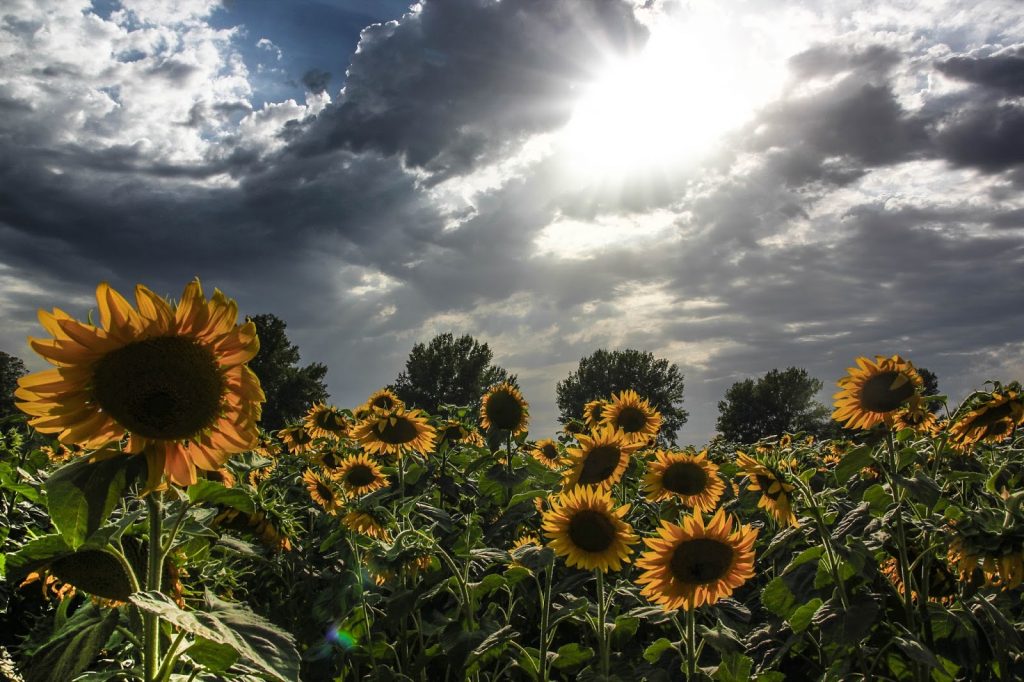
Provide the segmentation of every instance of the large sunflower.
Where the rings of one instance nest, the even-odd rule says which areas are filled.
[[[549,545],[556,554],[565,557],[568,566],[587,570],[596,569],[603,572],[620,569],[623,563],[628,563],[632,550],[629,546],[638,540],[631,526],[621,519],[629,510],[629,504],[614,509],[609,490],[580,487],[551,499],[551,509],[542,515],[542,528],[549,541]]]
[[[566,470],[563,476],[563,488],[567,490],[579,485],[584,486],[595,485],[608,488],[621,480],[629,464],[632,453],[640,447],[639,443],[630,444],[624,433],[609,426],[588,436],[580,434],[577,438],[580,448],[566,448],[567,456],[564,461],[570,468]]]
[[[706,450],[696,454],[681,452],[668,452],[659,450],[655,454],[655,459],[648,463],[648,468],[643,480],[643,486],[646,497],[650,500],[656,502],[676,497],[684,504],[701,513],[709,513],[714,509],[725,490],[725,486],[718,474],[718,466],[708,459]]]
[[[417,409],[407,411],[404,407],[397,407],[391,410],[378,409],[373,411],[362,421],[355,426],[352,433],[360,442],[369,454],[402,456],[409,452],[418,452],[424,455],[434,450],[436,431],[427,421],[424,415]]]
[[[388,479],[382,472],[375,461],[364,454],[359,454],[343,459],[332,477],[341,484],[346,494],[357,497],[382,488],[388,485]]]
[[[307,469],[303,475],[303,479],[309,492],[311,499],[331,515],[335,515],[342,501],[334,485],[328,478],[321,474],[312,470]]]
[[[630,443],[644,444],[656,437],[661,426],[662,420],[660,413],[652,407],[647,399],[643,399],[634,390],[626,390],[617,394],[613,394],[612,399],[604,408],[602,412],[602,424],[617,429],[621,429]]]
[[[256,375],[245,365],[260,349],[254,323],[237,324],[237,305],[218,290],[207,300],[197,279],[186,286],[181,301],[173,305],[140,284],[135,288],[136,308],[104,282],[96,288],[100,326],[79,322],[60,310],[38,312],[41,323],[53,339],[29,339],[32,348],[57,368],[19,378],[18,407],[31,416],[29,424],[42,433],[56,434],[60,442],[96,449],[129,436],[126,451],[147,456],[150,489],[159,485],[163,473],[173,484],[188,485],[197,482],[196,469],[216,470],[232,455],[250,449],[256,444],[264,394]]]
[[[601,423],[604,411],[608,404],[608,401],[603,399],[596,399],[586,403],[583,412],[584,422],[587,427],[592,430],[597,429]]]
[[[480,418],[483,429],[488,430],[493,428],[511,431],[513,436],[520,434],[526,430],[529,420],[528,404],[523,397],[518,389],[508,382],[504,382],[493,387],[484,396],[480,410]]]
[[[405,404],[395,393],[388,389],[382,388],[371,395],[359,410],[364,413],[368,413],[377,410],[391,411],[397,408],[404,408]]]
[[[305,418],[304,423],[306,429],[313,438],[341,438],[348,434],[349,424],[343,412],[338,408],[321,403],[312,405]]]
[[[738,525],[734,531],[733,517],[726,517],[724,509],[720,509],[706,526],[700,511],[684,517],[682,527],[664,520],[658,530],[658,537],[644,538],[649,550],[641,554],[635,565],[644,571],[635,581],[643,587],[641,594],[668,610],[681,608],[691,610],[729,596],[735,589],[754,576],[754,543],[758,533],[748,525]]]
[[[280,429],[278,432],[278,436],[285,444],[289,452],[293,454],[300,454],[304,453],[311,448],[314,439],[311,433],[301,423],[293,426]]]
[[[780,467],[771,467],[738,450],[737,455],[737,462],[743,474],[747,477],[750,490],[762,492],[757,508],[762,508],[782,526],[789,526],[798,527],[799,525],[792,508],[791,494],[796,485],[787,482],[787,476]]]
[[[909,401],[923,386],[923,380],[910,362],[903,360],[898,354],[888,358],[877,355],[874,362],[863,356],[856,359],[858,367],[848,368],[848,374],[836,383],[843,389],[834,395],[835,408],[831,417],[851,429],[868,429],[882,422],[891,423],[892,414]]]
[[[530,451],[532,457],[549,468],[554,469],[558,468],[560,464],[561,458],[556,442],[551,439],[543,439],[536,442],[534,446]]]
[[[950,440],[957,447],[964,448],[976,442],[998,442],[1010,436],[1013,431],[1024,422],[1024,398],[1015,391],[1007,391],[1003,393],[993,393],[990,399],[956,421],[950,429]]]

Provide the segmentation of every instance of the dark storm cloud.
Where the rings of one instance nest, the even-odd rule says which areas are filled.
[[[568,120],[576,88],[608,56],[640,47],[646,34],[626,4],[617,0],[492,2],[487,0],[448,0],[425,3],[420,11],[399,21],[367,27],[347,73],[344,97],[325,112],[294,145],[302,154],[313,154],[340,147],[403,155],[406,163],[440,177],[458,175],[508,149],[521,137],[556,127]]]
[[[303,85],[310,91],[317,94],[325,92],[330,82],[332,76],[329,72],[319,69],[314,68],[309,70],[303,75],[302,80]]]
[[[1017,48],[987,57],[966,56],[954,57],[939,63],[936,67],[947,76],[1004,92],[1008,94],[1024,95],[1024,47]]]

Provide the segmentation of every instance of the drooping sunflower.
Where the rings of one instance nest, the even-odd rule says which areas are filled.
[[[310,448],[314,440],[312,434],[302,425],[296,425],[284,428],[278,431],[278,436],[285,444],[291,454],[303,454]]]
[[[96,288],[100,326],[77,321],[59,309],[38,312],[41,323],[53,339],[29,339],[30,346],[56,368],[22,377],[15,395],[18,407],[31,416],[29,424],[42,433],[56,434],[61,443],[96,449],[128,437],[126,452],[146,455],[149,473],[148,489],[159,486],[163,473],[172,484],[190,485],[196,482],[196,469],[216,470],[233,454],[251,449],[256,443],[264,393],[255,374],[245,365],[260,349],[254,323],[237,324],[237,305],[218,290],[207,300],[197,279],[186,286],[181,301],[173,305],[140,284],[135,288],[136,308],[104,282]]]
[[[972,533],[958,532],[950,543],[947,556],[950,566],[956,569],[962,582],[969,582],[976,569],[980,569],[987,583],[1008,590],[1017,589],[1024,581],[1024,545],[1019,533],[1011,530],[1000,533],[976,531]]]
[[[658,537],[644,539],[649,549],[638,558],[636,566],[644,571],[635,581],[643,587],[640,593],[666,610],[682,608],[686,610],[695,609],[705,604],[712,604],[731,595],[733,591],[754,576],[754,543],[758,533],[748,525],[738,525],[734,528],[733,517],[727,516],[721,507],[706,526],[700,511],[684,517],[682,527],[663,520],[658,532]]]
[[[382,388],[371,395],[361,407],[361,411],[367,413],[377,410],[391,411],[397,408],[404,408],[405,404],[395,393],[388,389]]]
[[[757,460],[738,450],[737,455],[737,463],[748,481],[749,490],[762,492],[757,508],[763,508],[781,526],[800,527],[792,508],[791,494],[796,485],[789,483],[782,466],[772,466]],[[789,464],[792,462],[783,462],[779,464]]]
[[[893,430],[900,430],[909,428],[922,435],[935,435],[938,431],[937,416],[929,410],[922,397],[916,394],[909,399],[906,405],[897,411],[893,418]]]
[[[370,454],[400,456],[410,452],[416,452],[426,455],[434,450],[437,430],[427,422],[426,417],[417,409],[407,411],[404,407],[397,407],[390,410],[379,409],[371,412],[363,421],[358,423],[352,431],[353,437],[359,440],[363,448]]]
[[[848,375],[836,382],[842,390],[834,395],[835,407],[832,418],[850,429],[869,429],[882,422],[891,423],[892,415],[923,388],[923,380],[911,363],[902,359],[898,354],[891,357],[877,356],[874,362],[864,356],[856,359],[858,367],[848,368]]]
[[[308,468],[303,474],[303,478],[312,500],[330,514],[335,515],[342,502],[341,497],[331,481],[323,475]]]
[[[211,528],[223,527],[241,532],[245,532],[253,534],[266,546],[277,551],[291,551],[292,547],[288,533],[281,527],[272,522],[265,511],[259,510],[252,513],[243,512],[233,508],[221,510],[211,523]]]
[[[346,494],[357,497],[382,488],[388,485],[388,479],[381,471],[377,463],[365,454],[359,454],[343,459],[333,476],[341,485]]]
[[[949,430],[951,442],[957,447],[964,448],[978,442],[998,442],[1007,438],[1024,422],[1024,397],[1015,391],[1006,391],[1002,393],[992,393],[991,399],[986,401],[956,421]]]
[[[588,436],[578,435],[579,448],[566,448],[567,457],[563,461],[568,467],[563,476],[563,489],[567,490],[577,486],[598,486],[609,488],[621,480],[630,462],[631,454],[641,446],[635,443],[631,444],[623,432],[608,426]]]
[[[634,391],[630,389],[612,395],[612,399],[602,412],[602,425],[622,430],[625,434],[628,442],[642,445],[656,437],[662,422],[662,418],[659,412],[652,407],[647,399],[643,399]]]
[[[526,430],[529,422],[529,407],[519,390],[509,382],[504,382],[493,387],[485,394],[480,410],[480,416],[481,424],[484,430],[497,429],[511,431],[514,437]]]
[[[474,428],[465,425],[458,421],[450,420],[438,431],[438,446],[440,447],[444,444],[452,445],[457,444],[465,444],[477,447],[482,447],[484,443],[483,439],[479,432]]]
[[[936,603],[951,604],[957,592],[956,587],[956,578],[942,562],[933,561],[929,563],[930,571],[928,577],[929,601]],[[880,572],[893,586],[896,591],[901,597],[905,597],[905,585],[900,574],[899,563],[896,558],[889,556],[880,567]],[[919,585],[924,577],[919,564],[917,574],[915,578]],[[921,597],[915,590],[911,590],[911,600],[917,603]]]
[[[555,555],[566,557],[567,566],[588,570],[596,569],[604,572],[620,569],[623,563],[629,563],[629,555],[634,551],[628,546],[636,543],[638,539],[630,525],[622,520],[629,508],[628,504],[615,509],[612,502],[610,491],[597,488],[579,487],[550,499],[551,508],[542,515],[542,528]]]
[[[313,405],[307,413],[304,421],[304,425],[309,434],[314,438],[341,438],[348,434],[349,424],[343,412],[339,409],[321,402]]]
[[[377,586],[381,586],[403,574],[413,580],[422,572],[430,570],[434,564],[433,556],[416,549],[411,552],[404,552],[397,557],[390,558],[379,548],[371,548],[367,554],[365,560],[367,572]]]
[[[341,519],[343,525],[347,528],[357,533],[373,538],[385,541],[389,541],[391,537],[390,533],[384,524],[370,513],[363,511],[348,511]]]
[[[557,469],[561,461],[561,457],[556,442],[551,439],[543,439],[536,442],[534,446],[530,451],[532,457],[550,469]]]
[[[588,429],[593,430],[598,428],[601,423],[604,411],[608,404],[608,401],[603,399],[596,399],[586,403],[583,412],[584,422]]]
[[[643,481],[643,488],[647,499],[656,502],[675,497],[684,504],[701,513],[710,513],[717,505],[725,489],[724,483],[718,475],[718,468],[716,464],[707,459],[707,450],[695,454],[657,450],[655,459],[649,462]]]

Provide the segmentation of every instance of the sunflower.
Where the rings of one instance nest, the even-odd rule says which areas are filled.
[[[231,508],[221,510],[211,523],[211,528],[215,529],[222,526],[229,529],[253,534],[266,546],[277,551],[291,551],[292,547],[290,540],[287,534],[272,522],[264,511],[256,511],[250,514]]]
[[[460,443],[466,444],[477,447],[482,447],[484,443],[483,439],[479,432],[474,428],[465,425],[458,421],[450,420],[443,427],[439,432],[438,441],[438,445],[445,444],[452,445]]]
[[[1005,538],[993,533],[984,533],[971,535],[959,534],[952,539],[947,555],[947,561],[958,571],[961,582],[969,582],[976,569],[980,568],[988,584],[999,586],[1004,590],[1011,590],[1020,586],[1024,580],[1024,550],[1019,541],[1013,541],[1009,535]]]
[[[604,572],[620,569],[623,563],[628,563],[632,550],[629,546],[638,540],[631,526],[622,520],[629,509],[628,503],[614,510],[610,491],[595,488],[579,487],[551,499],[551,509],[543,514],[542,527],[552,549],[557,555],[566,557],[567,566],[588,570],[595,569]]]
[[[727,517],[721,507],[706,526],[700,511],[684,517],[682,527],[664,520],[658,530],[658,537],[644,539],[649,549],[638,558],[636,566],[644,571],[635,581],[643,587],[640,593],[666,610],[678,609],[693,610],[705,604],[714,604],[720,599],[730,596],[735,589],[754,576],[754,543],[758,533],[748,525],[739,525],[734,529],[733,517]]]
[[[65,462],[78,454],[75,448],[66,446],[58,442],[51,446],[43,446],[39,449],[47,458],[51,462],[60,464]]]
[[[592,430],[598,428],[601,422],[604,410],[608,406],[609,402],[603,399],[596,399],[586,403],[583,410],[584,422],[587,427]]]
[[[268,459],[276,459],[281,452],[280,443],[269,434],[261,430],[259,434],[257,442],[253,450],[255,454]]]
[[[930,563],[929,588],[929,601],[949,605],[956,595],[956,577],[940,562],[934,562]],[[905,587],[900,572],[898,559],[890,556],[881,565],[880,572],[893,586],[900,597],[905,597]],[[919,602],[919,594],[912,589],[911,598],[914,603]],[[923,575],[918,564],[918,572],[917,579],[920,583]]]
[[[311,497],[313,501],[322,507],[331,515],[335,515],[341,504],[341,499],[337,491],[331,481],[321,474],[307,468],[302,478],[305,483]]]
[[[649,462],[643,481],[643,488],[648,499],[654,502],[676,497],[684,504],[701,513],[709,513],[715,508],[726,487],[718,475],[718,466],[707,459],[707,450],[694,454],[657,450],[654,461]]]
[[[367,555],[365,561],[367,572],[377,586],[382,586],[388,582],[395,579],[397,575],[403,573],[413,580],[422,572],[430,570],[433,565],[433,557],[426,553],[415,553],[410,556],[400,556],[391,560],[383,552],[371,550]]]
[[[314,438],[340,438],[346,436],[350,427],[343,412],[337,408],[323,403],[317,403],[312,406],[305,417],[304,425],[309,434]]]
[[[893,427],[896,431],[909,428],[922,435],[935,435],[939,432],[936,415],[929,410],[922,397],[918,395],[913,395],[905,406],[896,412],[893,418]]]
[[[302,454],[308,450],[313,442],[313,437],[307,429],[302,425],[295,425],[293,426],[284,428],[278,431],[278,436],[285,444],[289,452],[293,454]]]
[[[371,413],[375,410],[391,411],[397,408],[404,408],[405,404],[395,393],[388,389],[382,388],[371,395],[359,410],[364,413]]]
[[[784,434],[778,441],[778,447],[782,449],[789,448],[792,444],[792,436],[788,434]]]
[[[356,425],[353,430],[353,437],[359,440],[363,447],[369,454],[402,456],[410,451],[425,454],[433,451],[437,432],[427,421],[425,416],[417,409],[407,411],[404,407],[399,406],[389,410],[379,409],[374,411],[364,420]]]
[[[528,405],[518,389],[507,381],[492,387],[484,396],[480,410],[481,424],[484,430],[497,429],[511,431],[514,437],[526,430],[529,420],[529,410]]]
[[[650,405],[648,400],[641,398],[634,390],[626,390],[617,394],[613,394],[612,399],[602,412],[602,425],[623,430],[629,443],[645,444],[648,440],[656,437],[662,422],[662,416]]]
[[[629,464],[632,453],[639,448],[639,444],[630,444],[622,431],[609,426],[588,436],[582,435],[577,436],[580,447],[566,449],[567,456],[562,462],[570,467],[563,475],[563,489],[567,490],[579,485],[585,486],[594,485],[609,488],[621,480]]]
[[[750,490],[763,492],[758,503],[758,508],[762,508],[782,526],[800,527],[792,508],[791,494],[795,486],[787,481],[787,476],[782,470],[782,466],[769,466],[741,452],[737,452],[737,462],[743,474],[747,477]],[[789,465],[793,462],[780,462],[780,464]]]
[[[882,422],[891,423],[892,414],[902,406],[923,387],[923,380],[911,363],[896,355],[889,358],[877,355],[874,362],[865,357],[860,357],[856,360],[858,367],[847,369],[848,374],[836,383],[843,389],[834,395],[835,407],[832,418],[842,423],[845,428],[856,429],[869,429]]]
[[[530,451],[532,457],[550,469],[558,469],[561,458],[556,442],[551,439],[544,439],[536,442],[534,446]]]
[[[373,538],[385,541],[390,541],[390,533],[387,529],[379,520],[369,513],[362,511],[348,511],[341,519],[343,525],[347,528],[357,533]]]
[[[257,441],[257,425],[265,397],[255,374],[245,365],[260,350],[255,325],[250,321],[237,326],[237,305],[216,289],[210,301],[205,298],[198,279],[186,285],[181,301],[174,305],[139,284],[135,290],[137,309],[105,282],[97,287],[100,326],[79,322],[60,310],[38,312],[41,323],[53,339],[29,339],[30,346],[56,368],[22,377],[15,395],[18,407],[32,417],[28,423],[41,433],[57,434],[59,442],[96,449],[128,437],[126,452],[146,455],[149,473],[148,489],[159,487],[163,473],[172,484],[190,485],[196,482],[196,469],[216,470],[233,454],[251,449]]]
[[[251,468],[248,474],[248,481],[250,485],[255,488],[265,481],[268,480],[275,467],[274,465],[269,466]]]
[[[976,442],[998,442],[1010,436],[1018,426],[1024,423],[1024,397],[1014,391],[1007,391],[1003,393],[992,393],[992,398],[956,421],[950,429],[950,440],[956,446],[963,449]]]
[[[342,489],[350,496],[359,496],[379,489],[388,485],[388,479],[381,471],[377,464],[365,454],[361,454],[348,457],[341,461],[337,471],[333,476],[342,485]]]

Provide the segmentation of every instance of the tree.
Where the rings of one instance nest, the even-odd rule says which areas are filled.
[[[758,380],[750,379],[735,383],[726,391],[724,399],[718,403],[719,414],[716,427],[726,440],[742,443],[751,443],[768,436],[803,431],[815,435],[822,435],[828,425],[829,409],[813,399],[823,386],[821,381],[808,375],[806,369],[790,367],[783,371],[774,368]]]
[[[406,368],[399,375],[391,388],[408,406],[420,408],[434,415],[442,404],[477,406],[485,390],[491,385],[508,380],[516,380],[505,369],[491,364],[493,353],[486,343],[481,344],[468,334],[455,339],[451,332],[435,336],[428,344],[419,343],[414,345],[406,362]]]
[[[923,390],[923,396],[939,395],[938,380],[937,375],[933,372],[926,368],[920,367],[916,370],[922,378],[924,383]],[[942,408],[941,402],[932,402],[928,404],[928,408],[931,412],[936,413]]]
[[[26,367],[21,359],[0,350],[0,423],[9,417],[22,415],[21,411],[15,406],[14,392],[17,388],[17,380],[28,373]]]
[[[582,419],[584,405],[591,400],[609,398],[613,392],[633,389],[661,413],[663,419],[661,435],[671,443],[675,444],[676,432],[688,419],[688,412],[682,408],[684,384],[684,377],[678,367],[665,359],[656,359],[650,352],[631,349],[611,351],[600,349],[580,360],[577,370],[556,385],[557,403],[561,413],[560,420],[564,425],[573,419]]]
[[[286,322],[271,314],[262,314],[249,318],[255,323],[260,342],[260,350],[249,366],[259,378],[266,397],[263,407],[261,424],[264,429],[276,430],[303,416],[315,402],[325,401],[328,395],[324,379],[328,368],[322,363],[312,363],[303,367],[298,366],[300,356],[298,347],[290,342],[285,332]]]

